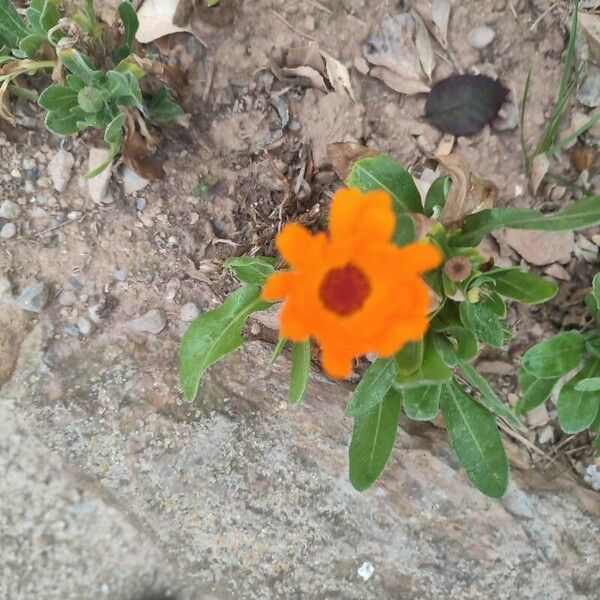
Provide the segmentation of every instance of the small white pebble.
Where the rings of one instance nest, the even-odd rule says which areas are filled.
[[[14,223],[8,221],[0,230],[0,239],[10,239],[16,235],[16,227]]]
[[[372,563],[368,562],[364,562],[358,570],[357,572],[359,576],[366,582],[371,578],[373,574],[375,569]]]
[[[192,302],[187,302],[181,309],[181,320],[184,322],[191,322],[195,320],[199,315],[200,311],[196,303]]]

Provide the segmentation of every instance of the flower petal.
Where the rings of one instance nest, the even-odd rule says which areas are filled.
[[[374,191],[364,195],[357,189],[342,188],[337,191],[332,200],[330,211],[330,229],[331,237],[334,242],[346,242],[350,239],[358,238],[375,242],[389,242],[394,231],[396,220],[390,196],[384,191]]]
[[[280,315],[280,336],[295,342],[301,342],[308,339],[310,333],[307,325],[305,321],[302,317],[302,311],[298,310],[293,299],[284,302]]]
[[[383,357],[391,356],[400,350],[408,342],[421,340],[427,331],[429,323],[426,315],[417,315],[409,320],[404,320],[395,323],[377,336],[372,351]]]
[[[398,249],[398,262],[402,265],[402,269],[411,272],[423,273],[436,268],[442,263],[443,256],[440,250],[432,244],[427,242],[416,242]]]
[[[353,356],[335,346],[328,346],[330,345],[321,347],[322,352],[321,361],[324,371],[333,378],[340,379],[345,379],[351,376],[353,364]]]
[[[300,268],[303,266],[310,266],[313,246],[317,236],[312,236],[308,229],[296,223],[287,223],[278,235],[276,241],[277,249],[288,264],[296,268]]]
[[[263,300],[273,302],[284,298],[291,293],[294,287],[295,275],[293,272],[285,271],[274,273],[269,277],[264,286],[261,296]]]

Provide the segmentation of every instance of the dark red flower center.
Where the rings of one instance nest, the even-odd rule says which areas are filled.
[[[319,296],[327,308],[333,312],[341,316],[348,316],[358,311],[362,306],[369,295],[371,289],[369,280],[361,270],[352,264],[349,264],[343,267],[330,270],[325,276],[321,284],[319,291]]]

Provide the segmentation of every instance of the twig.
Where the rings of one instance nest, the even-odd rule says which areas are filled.
[[[534,31],[544,18],[549,14],[560,4],[560,0],[557,0],[556,2],[540,15],[539,15],[530,27],[530,31]]]
[[[527,448],[539,455],[545,458],[554,464],[558,466],[555,460],[533,443],[529,441],[526,437],[520,434],[500,420],[496,419],[498,426],[506,433],[515,439],[520,442]]]
[[[323,5],[319,2],[315,0],[305,0],[306,3],[324,12],[329,15],[331,15],[334,13],[330,9]]]
[[[291,30],[301,36],[311,41],[316,41],[315,38],[298,30],[291,25],[283,16],[273,9],[271,9],[272,13],[283,23]]]
[[[202,96],[203,103],[207,101],[212,87],[214,77],[215,69],[215,64],[213,60],[209,60],[207,63],[207,67],[206,80]]]

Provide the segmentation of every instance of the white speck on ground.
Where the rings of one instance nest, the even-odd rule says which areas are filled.
[[[373,564],[369,562],[364,562],[358,570],[357,572],[359,576],[366,582],[371,578],[375,570]]]

